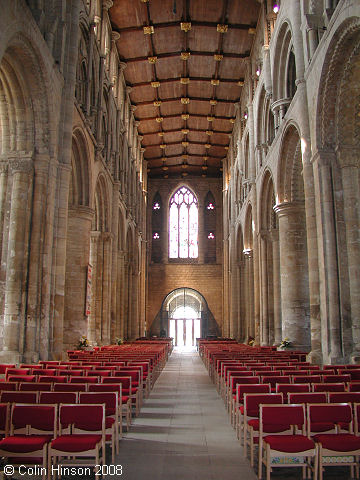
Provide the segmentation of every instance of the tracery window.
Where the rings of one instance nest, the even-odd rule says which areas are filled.
[[[198,258],[198,205],[197,198],[191,190],[182,185],[174,194],[170,200],[169,209],[169,258]]]

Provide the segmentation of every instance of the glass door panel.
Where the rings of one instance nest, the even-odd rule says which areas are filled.
[[[179,348],[180,347],[184,346],[184,324],[183,320],[179,320],[178,318],[177,323],[177,340],[176,344]]]

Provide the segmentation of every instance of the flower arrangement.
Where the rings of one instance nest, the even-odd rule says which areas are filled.
[[[248,345],[250,346],[254,346],[255,342],[255,340],[253,339],[251,340],[249,340]]]
[[[123,339],[121,338],[116,338],[115,343],[118,345],[122,345],[123,343]]]
[[[86,336],[84,335],[82,335],[79,340],[77,346],[77,348],[81,350],[89,346],[89,342]]]
[[[286,337],[286,338],[282,340],[280,344],[280,348],[286,349],[284,348],[290,348],[292,346],[292,342]]]

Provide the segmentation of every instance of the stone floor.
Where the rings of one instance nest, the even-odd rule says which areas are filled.
[[[242,450],[228,421],[222,401],[210,380],[203,364],[196,352],[179,352],[174,351],[151,393],[142,408],[139,417],[135,420],[129,433],[125,435],[120,445],[120,454],[117,459],[122,466],[124,479],[129,480],[232,480],[236,479],[249,480],[257,478],[248,461],[243,457]]]

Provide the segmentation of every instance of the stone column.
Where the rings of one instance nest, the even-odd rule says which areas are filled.
[[[85,312],[87,277],[87,272],[90,254],[90,231],[94,213],[93,209],[83,206],[69,207],[68,218],[67,241],[66,260],[65,287],[64,328],[64,347],[67,349],[75,348],[78,340],[81,336],[87,334],[87,320]]]
[[[245,302],[246,296],[246,264],[242,254],[242,257],[239,262],[238,272],[239,272],[238,276],[239,280],[239,290],[240,288],[239,297],[239,337],[238,337],[240,341],[246,341],[247,330],[246,321],[246,306]]]
[[[57,164],[46,155],[37,154],[34,161],[35,173],[35,181],[33,189],[33,206],[31,222],[30,255],[29,261],[28,286],[26,313],[26,323],[24,361],[29,363],[36,362],[40,359],[48,359],[53,333],[53,327],[50,314],[50,305],[52,263],[52,256],[54,236],[54,210],[56,186]]]
[[[6,206],[6,195],[7,191],[8,173],[8,164],[2,162],[0,165],[0,255],[1,255],[3,244],[3,234],[4,224],[3,226],[4,221]]]
[[[117,296],[116,305],[115,328],[115,337],[124,339],[123,324],[124,317],[123,314],[123,305],[124,301],[123,297],[124,287],[124,252],[118,250],[117,255],[117,279],[116,298]]]
[[[54,241],[54,268],[53,266],[54,277],[52,280],[54,284],[53,291],[53,297],[50,299],[53,306],[51,313],[53,329],[52,344],[50,343],[52,353],[51,357],[54,359],[62,359],[64,352],[63,346],[64,314],[65,276],[66,252],[66,245],[68,218],[68,200],[69,186],[71,170],[71,166],[67,164],[59,164],[58,169],[57,186],[56,184],[57,207],[56,216],[55,220],[56,226]]]
[[[245,265],[246,273],[246,341],[249,335],[255,338],[255,333],[254,310],[254,288],[253,265],[253,251],[248,249],[244,251],[245,257],[246,267]]]
[[[349,284],[351,303],[351,314],[352,328],[353,350],[351,358],[354,363],[360,362],[360,279],[359,275],[360,257],[360,238],[359,223],[360,213],[359,202],[360,196],[359,173],[359,148],[348,148],[341,146],[337,153],[339,164],[341,168],[344,205],[344,211],[346,234],[346,240],[348,263]]]
[[[286,202],[273,207],[279,218],[280,259],[281,285],[282,337],[287,338],[294,344],[294,348],[308,350],[310,346],[309,292],[308,282],[305,213],[304,204],[300,202]]]
[[[322,352],[326,357],[324,361],[335,364],[343,361],[341,346],[340,303],[338,276],[338,264],[336,240],[336,231],[334,213],[334,203],[331,164],[335,156],[322,152],[318,152],[312,159],[314,167],[316,194],[316,207],[319,260],[320,296],[321,334],[321,340]]]
[[[10,162],[12,177],[8,248],[6,270],[6,276],[4,310],[3,352],[0,353],[0,357],[3,362],[19,363],[22,358],[22,352],[24,345],[24,331],[25,327],[24,310],[25,289],[27,289],[26,275],[27,267],[28,243],[30,213],[28,209],[31,204],[31,196],[34,170],[32,158],[15,159]]]
[[[274,309],[274,345],[280,345],[282,338],[282,333],[281,310],[281,299],[280,276],[280,262],[279,239],[279,233],[277,229],[273,229],[270,233],[271,238],[273,262],[273,287]]]
[[[120,186],[119,182],[114,182],[113,188],[112,211],[113,213],[111,230],[112,230],[114,239],[112,247],[112,261],[111,259],[112,266],[111,270],[112,274],[111,283],[110,312],[110,342],[113,343],[116,337],[119,337],[119,333],[117,329],[118,322],[117,321],[118,310],[117,305],[117,289],[119,288],[118,277],[118,242],[119,220],[119,192]]]
[[[89,260],[92,267],[92,282],[91,291],[90,310],[90,314],[88,317],[88,331],[87,333],[89,342],[94,343],[97,341],[96,332],[96,320],[97,288],[97,280],[98,270],[97,266],[98,256],[98,251],[99,239],[102,232],[96,231],[91,231],[90,234],[90,249]]]
[[[260,264],[261,282],[260,286],[261,290],[261,309],[260,332],[260,345],[269,345],[269,330],[268,307],[268,271],[267,248],[267,240],[265,232],[261,232],[259,237],[260,243]]]
[[[108,232],[104,232],[102,235],[103,255],[102,276],[102,301],[101,324],[101,339],[103,344],[105,345],[110,343],[110,302],[111,290],[110,286],[111,282],[111,260],[112,238],[112,234]]]

